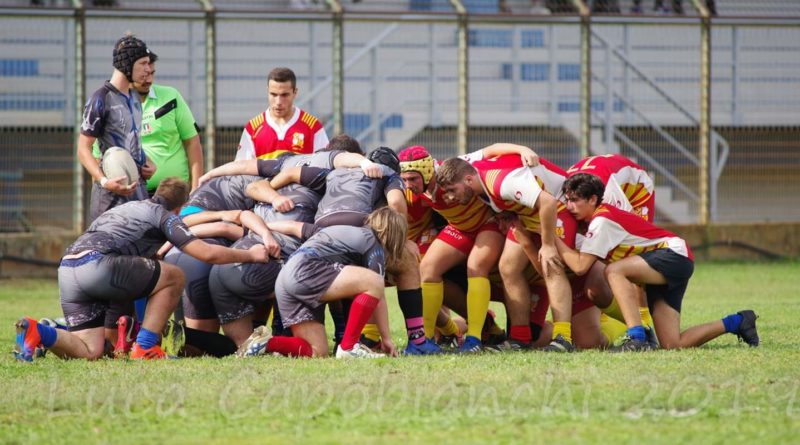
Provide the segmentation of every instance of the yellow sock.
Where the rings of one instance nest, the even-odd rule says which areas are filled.
[[[467,335],[480,339],[490,300],[490,283],[487,277],[468,277],[468,283],[467,298],[468,330]]]
[[[559,334],[566,340],[572,344],[571,331],[571,322],[553,322],[553,329],[552,338],[555,339]]]
[[[608,307],[601,309],[601,313],[602,312],[610,317],[623,323],[625,323],[625,320],[620,308],[617,303],[616,299],[612,299],[612,301]]]
[[[454,336],[459,334],[459,329],[457,325],[452,318],[448,318],[447,322],[444,326],[439,328],[440,333],[444,336]]]
[[[362,331],[362,335],[363,335],[368,339],[376,342],[381,339],[379,330],[376,324],[367,323]]]
[[[611,346],[617,338],[625,334],[627,330],[627,326],[623,323],[610,317],[605,314],[601,314],[600,321],[600,328],[602,333],[606,338],[607,342],[607,346]]]
[[[442,305],[444,297],[444,289],[443,282],[422,282],[421,284],[423,307],[423,324],[426,338],[433,338],[437,317]]]
[[[645,306],[646,307],[639,307],[639,311],[641,316],[643,326],[652,328],[654,325],[653,320],[650,313],[649,308]]]

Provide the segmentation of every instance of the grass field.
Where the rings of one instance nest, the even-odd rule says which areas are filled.
[[[760,313],[761,348],[747,348],[729,334],[697,350],[615,355],[596,351],[557,356],[540,353],[388,359],[374,361],[296,360],[270,356],[251,360],[221,359],[189,359],[158,362],[110,361],[61,361],[51,356],[28,365],[15,362],[8,352],[0,356],[0,443],[103,443],[445,443],[601,443],[674,444],[678,443],[773,444],[796,443],[800,422],[800,352],[800,331],[796,322],[800,309],[800,263],[707,263],[698,265],[684,302],[684,326],[714,319],[747,307]],[[9,352],[13,346],[13,323],[20,315],[49,316],[60,314],[56,281],[0,280],[0,348]],[[402,319],[392,298],[394,339],[402,340]]]

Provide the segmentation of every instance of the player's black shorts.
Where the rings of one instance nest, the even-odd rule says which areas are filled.
[[[663,285],[646,285],[646,292],[648,300],[648,305],[652,311],[654,301],[658,299],[662,299],[671,307],[680,313],[682,301],[684,295],[689,281],[693,273],[694,268],[694,264],[692,260],[669,249],[659,249],[647,252],[640,255],[650,267],[662,274],[667,280],[667,284]]]
[[[95,251],[86,251],[73,255],[68,255],[62,258],[58,272],[61,305],[69,330],[77,331],[104,326],[109,327],[107,321],[107,312],[115,308],[126,307],[136,299],[150,296],[159,279],[161,270],[159,261],[141,257],[99,253]]]

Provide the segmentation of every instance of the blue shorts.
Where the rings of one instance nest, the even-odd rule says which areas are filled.
[[[667,284],[661,285],[654,285],[648,284],[645,289],[648,301],[648,305],[652,311],[654,300],[662,299],[680,314],[682,300],[694,269],[694,264],[692,260],[669,249],[657,249],[640,255],[650,267],[662,274],[667,279]]]

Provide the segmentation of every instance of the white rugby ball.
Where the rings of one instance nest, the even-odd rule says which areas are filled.
[[[106,177],[111,180],[123,176],[127,177],[127,181],[123,180],[126,185],[138,182],[140,177],[138,168],[130,153],[126,150],[122,148],[114,146],[106,150],[102,158],[102,169]]]

